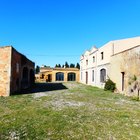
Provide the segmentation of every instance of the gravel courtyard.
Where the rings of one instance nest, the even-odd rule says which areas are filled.
[[[66,83],[40,83],[36,84],[34,88],[28,90],[27,92],[23,91],[24,94],[20,95],[14,95],[10,97],[0,97],[0,139],[5,140],[34,140],[86,140],[91,140],[95,139],[100,140],[140,140],[140,102],[127,97],[123,96],[119,94],[115,94],[95,87],[85,85],[74,82],[68,82]]]

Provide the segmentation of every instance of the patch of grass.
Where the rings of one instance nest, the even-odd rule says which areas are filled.
[[[118,139],[129,140],[140,139],[139,133],[140,133],[139,126],[140,128],[140,106],[139,102],[137,102],[121,95],[112,93],[96,87],[88,86],[82,84],[69,82],[71,83],[63,83],[68,89],[56,91],[44,92],[43,94],[44,96],[35,96],[35,94],[23,95],[19,95],[8,97],[0,97],[0,139],[4,140],[15,139],[32,139],[36,140],[53,139],[65,139],[78,140],[101,139]],[[41,95],[41,93],[36,93]]]
[[[139,97],[133,96],[134,97],[129,97],[134,101],[140,101]]]

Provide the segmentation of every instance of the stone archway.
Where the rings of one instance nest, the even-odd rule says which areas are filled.
[[[104,83],[106,80],[106,70],[104,68],[100,70],[100,82]]]
[[[63,72],[60,72],[56,73],[56,81],[64,81],[64,73]]]
[[[69,74],[68,72],[67,80],[70,81],[76,81],[76,74],[72,72],[70,72]]]
[[[21,87],[23,89],[24,89],[28,88],[29,84],[29,71],[27,67],[24,67],[22,73]]]
[[[30,71],[30,85],[32,86],[33,85],[35,80],[34,71],[32,68]]]

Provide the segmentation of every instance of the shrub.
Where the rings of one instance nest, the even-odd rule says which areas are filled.
[[[112,80],[108,79],[105,83],[105,85],[104,90],[109,90],[113,92],[114,92],[115,88],[116,90],[116,85]]]
[[[132,79],[133,81],[137,81],[137,78],[135,74],[133,78],[132,76]]]

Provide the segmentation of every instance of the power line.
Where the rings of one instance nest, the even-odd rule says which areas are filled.
[[[76,54],[78,55],[74,54],[75,55],[71,54],[68,55],[64,54],[66,55],[60,54],[53,55],[55,54],[52,55],[50,54],[24,54],[30,56],[35,56],[48,57],[80,57],[80,55]]]

